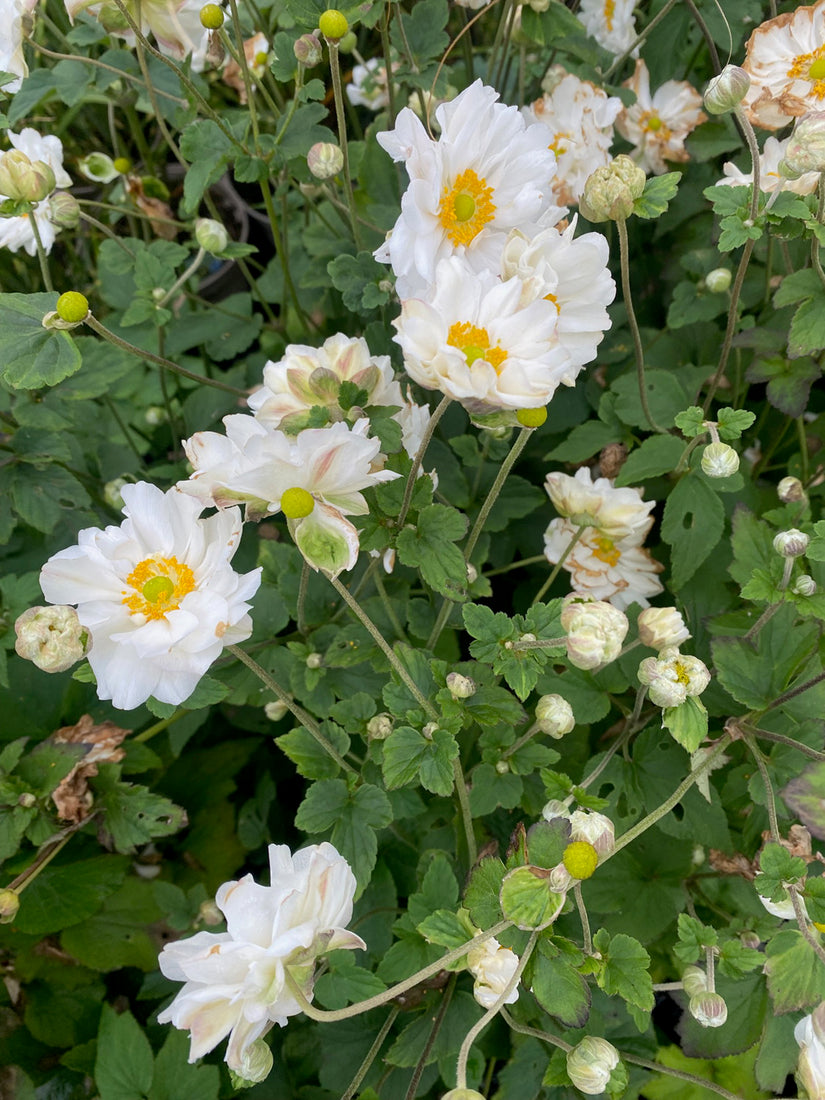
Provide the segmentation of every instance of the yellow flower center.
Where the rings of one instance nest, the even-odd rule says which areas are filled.
[[[467,169],[457,177],[452,188],[445,187],[442,196],[439,213],[439,220],[447,236],[454,245],[469,245],[483,228],[494,219],[496,207],[492,201],[493,189],[471,169]]]
[[[802,79],[810,81],[812,85],[810,92],[816,99],[825,99],[825,44],[810,53],[797,55],[787,73],[788,77]]]
[[[686,686],[690,685],[690,676],[685,666],[680,662],[676,660],[674,667],[677,682]]]
[[[554,152],[558,156],[565,154],[568,150],[567,146],[563,144],[564,139],[570,139],[572,135],[568,132],[557,132],[554,136],[554,140],[549,144],[548,148]]]
[[[595,539],[593,545],[596,547],[592,551],[594,557],[612,567],[617,565],[621,556],[621,552],[615,545],[614,541],[606,536],[600,536]]]
[[[290,519],[304,518],[314,510],[315,502],[311,494],[305,489],[298,487],[286,489],[281,498],[281,509],[284,515]]]
[[[475,326],[468,322],[457,322],[450,326],[447,343],[463,352],[466,358],[468,367],[472,367],[476,361],[483,360],[488,363],[500,374],[500,368],[507,357],[507,352],[498,345],[492,347],[489,335],[486,329]]]
[[[566,846],[563,853],[562,860],[565,867],[571,876],[580,880],[586,879],[592,876],[598,864],[598,854],[594,846],[585,841],[573,841]]]
[[[606,25],[606,29],[611,32],[613,28],[613,20],[615,9],[615,0],[605,0],[604,7],[604,14]]]
[[[175,556],[167,558],[147,558],[140,562],[126,578],[126,582],[132,591],[124,589],[122,602],[133,613],[141,614],[149,620],[157,620],[165,617],[167,613],[178,608],[184,597],[196,587],[193,571],[188,565],[179,562]]]
[[[544,296],[544,299],[553,303],[558,313],[560,314],[560,308],[557,297],[554,293],[549,293]]]
[[[640,121],[643,129],[649,133],[655,134],[665,142],[669,139],[671,132],[661,118],[654,112],[647,112],[642,115]]]

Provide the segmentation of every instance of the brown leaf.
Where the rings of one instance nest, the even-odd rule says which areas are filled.
[[[58,743],[80,744],[87,749],[85,756],[60,783],[51,795],[57,809],[58,815],[62,820],[79,823],[89,815],[93,800],[88,784],[88,779],[98,774],[97,763],[102,762],[117,762],[124,758],[125,752],[119,745],[131,731],[118,727],[110,721],[95,725],[91,716],[86,713],[75,725],[60,728],[52,736],[52,740]]]

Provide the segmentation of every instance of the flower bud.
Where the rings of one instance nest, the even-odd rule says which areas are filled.
[[[502,759],[496,762],[495,767],[496,772],[500,775],[504,775],[510,773],[510,768],[509,764],[507,760]]]
[[[732,279],[732,275],[730,270],[726,268],[715,268],[705,276],[705,287],[712,293],[719,294],[724,293],[729,289]]]
[[[566,734],[572,731],[575,726],[575,720],[571,706],[563,697],[557,694],[549,694],[541,696],[536,705],[535,718],[541,732],[555,739],[560,739]]]
[[[482,1094],[474,1090],[467,1088],[457,1088],[451,1090],[441,1098],[444,1100],[485,1100]]]
[[[346,17],[337,9],[328,9],[319,17],[319,28],[321,32],[328,41],[337,42],[347,34],[349,27]]]
[[[300,36],[295,42],[293,46],[293,50],[297,61],[306,67],[312,67],[320,63],[323,55],[321,43],[317,36],[313,34],[308,33]]]
[[[629,621],[624,613],[606,602],[572,594],[565,597],[560,623],[567,634],[567,657],[575,667],[585,670],[598,668],[616,659],[621,651],[622,644],[629,628]]]
[[[264,712],[267,719],[273,722],[279,721],[285,716],[289,709],[286,703],[280,700],[273,700],[264,705]]]
[[[214,255],[218,255],[225,250],[229,242],[229,235],[225,227],[219,222],[213,219],[205,218],[198,218],[195,223],[195,238],[199,247]]]
[[[739,939],[743,946],[753,949],[758,949],[762,941],[758,933],[750,930],[746,930],[739,933]]]
[[[822,172],[825,168],[825,112],[819,111],[807,114],[798,121],[785,149],[783,161],[784,174],[794,179],[808,172]]]
[[[571,840],[578,842],[585,842],[593,846],[599,857],[609,855],[615,848],[615,836],[613,822],[603,814],[594,811],[576,810],[570,816]]]
[[[714,442],[709,444],[704,448],[701,458],[701,468],[708,477],[715,478],[723,478],[731,476],[739,469],[740,460],[738,454],[734,448],[724,442]]]
[[[15,649],[19,656],[32,662],[43,671],[51,673],[63,672],[81,660],[87,651],[89,635],[81,624],[73,607],[61,605],[51,605],[46,607],[38,606],[30,608],[19,616],[15,623],[16,640]]]
[[[314,652],[307,655],[306,660],[306,667],[311,670],[315,670],[321,668],[323,663],[323,654],[316,652]]]
[[[569,820],[571,815],[566,804],[560,800],[554,799],[547,802],[542,811],[542,816],[545,820],[550,821],[559,818],[564,818]]]
[[[30,792],[22,792],[17,799],[17,804],[22,807],[27,809],[35,806],[37,801],[36,796]]]
[[[644,191],[646,180],[645,172],[627,155],[621,154],[608,165],[599,168],[589,176],[584,185],[584,191],[579,204],[580,213],[588,220],[596,223],[610,220],[624,220],[632,214],[634,204]]]
[[[312,175],[319,179],[328,179],[334,177],[342,170],[344,163],[343,153],[339,146],[330,142],[319,142],[312,146],[307,155],[307,164]]]
[[[791,590],[793,594],[808,597],[813,596],[817,591],[817,584],[810,575],[804,574],[798,577]]]
[[[80,205],[73,195],[64,191],[57,191],[49,197],[49,220],[55,225],[62,229],[75,229],[80,222]]]
[[[702,661],[693,656],[680,654],[677,649],[666,649],[660,653],[658,658],[648,658],[642,661],[638,670],[638,678],[641,683],[648,685],[650,699],[656,705],[665,709],[681,705],[688,696],[699,696],[710,683],[710,673]]]
[[[790,529],[776,535],[773,541],[773,548],[780,555],[787,558],[803,556],[806,552],[809,544],[809,536],[797,529]]]
[[[511,950],[502,946],[495,938],[487,938],[482,942],[470,948],[467,954],[467,965],[475,980],[473,994],[477,1002],[487,1009],[491,1008],[501,997],[517,969],[519,961],[518,956]],[[518,1000],[518,990],[516,986],[510,993],[504,1003],[511,1004]]]
[[[680,613],[674,607],[660,608],[648,607],[640,613],[637,622],[639,639],[643,645],[661,652],[665,648],[678,647],[691,636]]]
[[[619,1054],[615,1047],[603,1038],[588,1035],[567,1053],[566,1062],[567,1072],[574,1086],[587,1095],[598,1095],[606,1090],[613,1071],[619,1064]]]
[[[56,184],[54,172],[48,164],[42,161],[33,161],[21,150],[14,149],[0,155],[0,194],[15,201],[38,202],[47,197],[55,188]]]
[[[215,926],[223,922],[224,916],[218,907],[214,899],[210,898],[201,903],[198,913],[197,919],[199,923],[203,923],[209,926]]]
[[[241,1047],[240,1058],[240,1067],[236,1074],[245,1082],[256,1084],[264,1081],[271,1071],[273,1064],[273,1055],[267,1042],[260,1038],[249,1044]]]
[[[780,501],[784,503],[798,503],[806,500],[806,495],[803,484],[799,478],[790,476],[781,479],[777,486],[777,494]]]
[[[705,992],[690,997],[688,1006],[691,1016],[703,1027],[721,1027],[727,1021],[727,1007],[725,1001],[717,992]]]
[[[151,427],[157,427],[167,422],[168,418],[166,410],[162,406],[152,405],[147,407],[144,413],[144,418],[147,424]]]
[[[476,684],[472,679],[455,672],[447,674],[446,681],[446,686],[455,699],[467,699],[476,693]]]
[[[123,486],[129,483],[128,479],[124,477],[120,477],[111,480],[104,485],[102,496],[105,501],[110,507],[119,512],[123,509],[124,503],[121,493]]]
[[[20,905],[20,899],[19,895],[16,891],[9,889],[0,890],[0,924],[5,924],[10,923],[14,920]]]
[[[576,881],[563,862],[561,862],[551,869],[547,879],[548,886],[551,891],[558,894],[564,894],[574,887]]]
[[[119,174],[124,175],[130,172],[133,166],[130,158],[125,156],[115,157],[113,165]]]
[[[94,152],[79,160],[78,167],[81,174],[93,182],[106,183],[110,182],[120,175],[111,157],[104,153]]]
[[[682,984],[687,996],[692,999],[707,992],[708,986],[708,977],[706,971],[701,967],[694,965],[689,965],[685,969],[682,975]]]
[[[367,724],[367,734],[370,739],[375,740],[384,740],[393,732],[393,721],[391,715],[387,713],[381,713],[371,718]]]
[[[748,73],[739,66],[728,64],[719,75],[711,79],[704,94],[704,106],[709,114],[716,115],[727,113],[737,107],[746,95],[751,83]]]

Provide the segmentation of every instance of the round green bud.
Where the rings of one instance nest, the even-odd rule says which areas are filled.
[[[322,48],[319,39],[313,34],[308,33],[299,37],[293,45],[293,51],[297,61],[307,67],[311,67],[319,64],[322,59]]]
[[[313,497],[307,490],[297,487],[293,487],[286,490],[281,497],[281,510],[288,519],[297,519],[306,517],[313,511],[315,504]]]
[[[119,174],[126,174],[132,169],[132,162],[130,158],[123,156],[114,159],[113,166]]]
[[[598,864],[598,853],[593,845],[585,841],[573,841],[565,848],[562,858],[566,870],[576,879],[583,880],[592,876]]]
[[[219,5],[215,3],[208,3],[201,8],[200,13],[200,21],[203,27],[209,30],[217,30],[221,28],[224,22],[224,15],[223,11]]]
[[[87,298],[78,292],[70,291],[60,295],[56,305],[56,312],[61,320],[71,323],[78,323],[84,320],[89,312],[89,304]]]
[[[709,114],[719,115],[734,110],[742,101],[750,88],[751,82],[749,75],[742,67],[727,64],[720,74],[710,81],[704,95],[704,106]]]
[[[218,255],[227,248],[229,241],[229,235],[225,227],[219,222],[213,219],[205,218],[196,219],[194,234],[199,247],[214,255]]]
[[[19,895],[16,891],[9,889],[0,890],[0,924],[11,923],[14,919],[20,906],[20,899]]]
[[[732,275],[730,270],[726,268],[714,268],[705,278],[705,284],[707,289],[712,293],[718,294],[726,292],[730,287],[732,279]]]
[[[357,46],[357,38],[354,32],[351,29],[338,43],[339,53],[351,54]]]
[[[349,25],[345,16],[338,9],[328,9],[320,16],[319,23],[319,28],[321,32],[328,41],[339,42],[347,33],[349,29]]]
[[[516,413],[516,419],[523,427],[532,428],[537,428],[544,424],[547,418],[547,410],[545,406],[537,408],[519,409]]]

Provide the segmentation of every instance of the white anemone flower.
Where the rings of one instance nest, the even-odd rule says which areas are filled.
[[[203,6],[202,0],[140,0],[140,28],[145,35],[153,34],[162,53],[177,60],[190,56],[193,71],[200,72],[204,67],[209,33],[200,22],[200,11]],[[86,12],[98,19],[109,34],[125,40],[130,46],[135,44],[135,36],[123,14],[111,0],[100,2],[85,0],[65,0],[65,7],[71,23],[80,12]],[[137,22],[137,6],[133,0],[126,0],[126,7],[133,20]]]
[[[362,418],[352,427],[342,421],[321,429],[306,429],[293,436],[268,428],[250,415],[237,414],[224,417],[226,435],[201,431],[183,444],[194,471],[189,480],[179,482],[176,488],[220,509],[232,504],[245,503],[247,519],[257,519],[283,511],[299,549],[313,569],[323,569],[335,575],[354,566],[359,548],[358,532],[345,516],[366,514],[369,509],[361,490],[398,477],[397,473],[381,469],[380,440],[366,436],[370,421]]]
[[[797,1075],[805,1089],[809,1100],[825,1100],[825,1003],[822,1003],[810,1014],[802,1018],[794,1028],[794,1037],[800,1048]]]
[[[617,119],[615,128],[635,147],[629,155],[647,172],[662,174],[668,171],[668,162],[685,162],[690,158],[683,144],[688,135],[707,118],[702,109],[702,96],[689,82],[672,80],[666,82],[651,96],[649,72],[643,60],[637,60],[634,76],[623,84],[636,93],[636,103],[624,109]]]
[[[401,200],[402,211],[387,241],[374,255],[382,262],[390,263],[397,277],[397,293],[402,300],[425,293],[433,283],[438,262],[457,254],[476,270],[498,271],[502,246],[512,228],[528,229],[552,208],[557,220],[564,213],[553,204],[552,183],[556,160],[548,145],[546,128],[537,124],[528,126],[517,107],[500,104],[498,92],[477,81],[458,96],[436,108],[435,118],[441,132],[438,141],[432,139],[414,112],[406,107],[399,113],[394,130],[378,134],[379,144],[396,160],[404,163],[411,181]]]
[[[579,202],[587,177],[598,168],[606,166],[610,160],[609,148],[613,140],[613,125],[623,106],[619,97],[609,96],[594,84],[569,73],[563,76],[547,94],[524,109],[523,113],[529,122],[541,122],[547,127],[551,135],[549,147],[556,154],[556,174],[552,182],[554,193],[559,204],[567,206]]]
[[[566,636],[567,657],[575,667],[585,670],[599,669],[618,657],[629,628],[629,621],[623,611],[607,602],[588,595],[572,593],[564,598],[561,616],[561,624]]]
[[[467,954],[467,965],[475,979],[473,993],[475,1000],[487,1010],[497,1003],[514,974],[519,964],[519,958],[513,951],[500,945],[496,938],[490,938],[471,948]],[[508,1004],[516,1003],[520,994],[517,985],[503,1003]]]
[[[516,276],[503,283],[491,273],[474,274],[457,256],[439,263],[433,288],[426,298],[414,298],[403,302],[400,316],[393,323],[397,330],[396,340],[404,354],[405,369],[416,382],[428,389],[436,389],[462,404],[471,415],[480,416],[507,410],[537,408],[546,404],[559,384],[572,385],[576,372],[571,370],[569,355],[557,340],[558,314],[553,302],[538,299],[521,308],[522,282]]]
[[[270,887],[259,886],[250,874],[220,887],[214,900],[227,919],[226,933],[199,932],[188,939],[167,944],[159,957],[160,969],[168,979],[186,983],[169,1006],[159,1014],[158,1021],[190,1032],[190,1063],[202,1057],[230,1036],[225,1059],[230,1069],[249,1080],[249,1066],[264,1061],[264,1076],[270,1062],[252,1048],[276,1023],[282,1027],[302,1010],[287,979],[288,973],[307,999],[312,1001],[316,958],[338,949],[366,949],[365,941],[345,928],[352,916],[356,880],[347,862],[330,843],[309,846],[292,856],[287,846],[269,845]],[[260,1071],[252,1079],[261,1080]]]
[[[630,539],[642,542],[651,528],[653,521],[650,514],[656,503],[643,501],[641,489],[633,487],[616,488],[609,478],[597,478],[594,482],[589,468],[581,466],[572,477],[559,471],[550,472],[545,479],[545,488],[559,516],[572,519],[577,525],[595,528],[597,534],[613,540]]]
[[[16,79],[2,86],[5,93],[14,93],[19,90],[23,79],[28,75],[28,69],[23,50],[24,33],[26,24],[37,4],[37,0],[3,0],[0,9],[3,18],[0,24],[0,70],[15,74]]]
[[[588,33],[605,49],[615,55],[622,54],[632,46],[637,36],[633,13],[635,0],[582,0],[578,13],[578,17]],[[632,56],[638,56],[638,48],[633,51]]]
[[[766,139],[763,150],[759,157],[760,177],[760,192],[771,193],[777,190],[783,190],[802,195],[810,194],[817,190],[819,179],[819,172],[807,172],[793,180],[780,175],[779,166],[784,157],[790,138],[780,141],[771,136]],[[753,172],[744,172],[731,162],[726,162],[723,166],[724,178],[717,181],[717,186],[749,186],[753,184]]]
[[[176,705],[186,700],[225,646],[245,640],[252,630],[248,601],[260,585],[260,568],[240,576],[229,565],[240,541],[242,522],[237,508],[200,520],[201,504],[172,490],[166,493],[145,482],[122,487],[125,520],[120,527],[80,530],[77,544],[52,556],[41,570],[40,584],[47,601],[76,605],[79,622],[90,631],[92,642],[87,657],[96,677],[98,696],[121,709],[134,709],[152,696],[162,702]]]
[[[376,112],[380,111],[389,105],[389,98],[386,66],[383,59],[372,58],[361,64],[355,65],[352,74],[352,82],[346,85],[346,95],[352,105],[365,107]]]
[[[665,708],[669,708],[681,705],[688,697],[700,695],[707,687],[710,682],[711,676],[705,664],[697,657],[680,653],[676,646],[661,651],[658,656],[644,659],[640,664],[638,671],[638,678],[642,684],[647,685],[650,698],[655,705]]]
[[[55,241],[58,229],[51,220],[48,198],[38,204],[30,214],[0,219],[0,247],[5,247],[15,252],[22,248],[31,256],[36,255],[36,242],[30,221],[34,217],[45,252],[49,253]],[[54,172],[56,188],[64,188],[72,186],[72,180],[63,167],[63,146],[59,138],[53,135],[43,136],[33,129],[26,126],[17,134],[9,130],[7,135],[13,147],[27,155],[32,162],[41,161],[47,164]],[[8,197],[0,194],[0,203]]]
[[[650,599],[665,590],[656,575],[664,569],[641,545],[641,541],[633,538],[614,539],[594,528],[586,528],[563,563],[563,568],[571,574],[571,586],[574,592],[608,602],[618,609],[624,610],[635,602],[644,608],[648,606]],[[544,535],[544,553],[551,565],[558,562],[581,527],[565,517],[551,521]]]
[[[746,48],[746,57],[742,66],[750,76],[751,85],[742,103],[754,125],[770,130],[781,129],[794,118],[825,108],[825,0],[813,5],[797,7],[763,23],[752,32]]]
[[[600,233],[587,233],[574,239],[577,217],[561,232],[554,227],[545,228],[530,240],[517,230],[512,231],[506,242],[502,259],[502,279],[519,278],[523,285],[521,307],[539,299],[553,302],[558,315],[556,337],[559,347],[567,357],[567,369],[558,375],[558,381],[566,385],[573,385],[581,368],[596,357],[597,347],[612,324],[606,308],[615,299],[616,285],[608,267],[609,248],[606,238]]]
[[[409,455],[413,457],[429,421],[429,409],[405,398],[395,376],[388,356],[373,356],[364,338],[351,338],[339,333],[328,338],[321,348],[289,344],[279,362],[267,362],[263,372],[263,385],[247,399],[258,422],[291,435],[306,427],[313,407],[325,408],[331,421],[341,421],[347,416],[338,402],[341,382],[350,382],[367,393],[366,406],[396,406],[400,409],[393,417],[402,427],[402,443]]]

